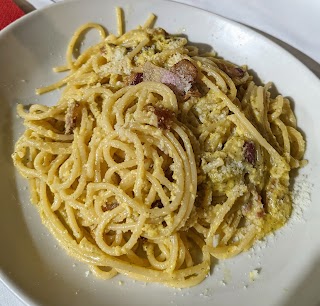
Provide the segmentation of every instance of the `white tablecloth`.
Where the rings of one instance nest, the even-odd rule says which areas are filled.
[[[196,6],[247,25],[260,31],[265,35],[289,51],[307,66],[320,78],[320,41],[319,37],[320,29],[320,0],[219,0],[176,0],[179,2]],[[0,306],[24,306],[24,304],[0,282]],[[37,9],[45,6],[55,1],[43,0],[29,0]]]

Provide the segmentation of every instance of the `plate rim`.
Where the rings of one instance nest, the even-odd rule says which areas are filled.
[[[306,72],[308,78],[312,78],[314,83],[317,83],[320,88],[320,80],[317,75],[294,55],[271,39],[263,35],[259,29],[255,30],[255,29],[242,23],[233,20],[216,13],[187,3],[183,3],[172,0],[141,0],[144,1],[151,2],[159,4],[163,3],[167,3],[167,5],[171,5],[179,7],[188,7],[198,11],[209,15],[213,18],[224,23],[232,25],[247,33],[252,34],[260,40],[262,40],[292,60],[296,66],[298,64],[305,74]],[[85,2],[84,0],[65,0],[60,2],[49,4],[49,5],[35,10],[26,14],[13,22],[0,31],[0,44],[4,38],[13,31],[22,27],[30,21],[38,16],[43,12],[50,11],[58,6],[78,5]],[[0,262],[0,280],[9,291],[21,302],[26,305],[34,306],[38,306],[34,298],[18,285],[14,279],[10,274],[3,272],[2,265]],[[105,5],[110,5],[117,6],[117,1],[105,0]],[[129,0],[123,0],[128,3],[132,2]],[[91,3],[95,2],[97,0],[93,0]]]

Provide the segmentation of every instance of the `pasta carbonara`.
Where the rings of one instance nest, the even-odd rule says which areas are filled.
[[[118,273],[146,282],[157,282],[176,287],[189,287],[199,283],[209,274],[211,258],[226,259],[248,249],[256,240],[281,227],[289,219],[292,207],[289,186],[290,170],[304,165],[305,141],[296,126],[296,120],[288,99],[282,96],[272,97],[269,92],[270,84],[258,87],[245,66],[237,66],[211,53],[199,54],[198,49],[189,45],[186,38],[170,35],[160,28],[152,28],[153,15],[147,20],[146,24],[123,34],[121,10],[117,8],[118,33],[108,35],[100,25],[90,23],[78,28],[68,46],[65,66],[57,67],[55,71],[69,71],[69,75],[57,83],[37,90],[40,94],[66,86],[57,104],[51,107],[35,104],[26,109],[18,104],[18,113],[27,129],[17,142],[12,156],[15,166],[30,183],[31,200],[37,207],[44,223],[68,254],[89,265],[96,276],[109,280]],[[90,27],[100,31],[101,41],[74,58],[73,51],[79,39]]]

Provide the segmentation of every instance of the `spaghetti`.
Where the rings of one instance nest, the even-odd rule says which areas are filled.
[[[16,144],[13,160],[20,173],[29,181],[32,202],[36,204],[43,222],[70,255],[87,264],[98,277],[108,279],[120,273],[141,281],[162,283],[176,287],[189,287],[199,283],[209,274],[211,256],[220,259],[228,258],[248,249],[254,242],[285,224],[291,214],[291,198],[289,190],[289,174],[291,169],[302,166],[305,143],[296,126],[296,120],[288,99],[281,96],[271,97],[269,90],[270,84],[257,86],[245,67],[239,67],[212,54],[199,54],[197,47],[187,45],[187,39],[170,35],[160,28],[152,29],[154,14],[149,18],[144,26],[123,34],[122,10],[117,9],[118,35],[107,35],[100,25],[89,23],[79,28],[73,36],[67,49],[67,66],[56,67],[55,71],[70,70],[69,75],[58,83],[36,90],[40,94],[65,86],[64,92],[56,105],[51,107],[34,104],[25,112],[23,105],[18,105],[18,115],[24,119],[26,130]],[[101,41],[74,59],[73,50],[79,38],[89,27],[100,31]]]

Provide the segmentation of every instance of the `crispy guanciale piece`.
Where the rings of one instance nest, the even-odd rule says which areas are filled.
[[[170,70],[157,66],[149,62],[146,63],[143,68],[143,80],[148,81],[159,82],[164,84],[171,88],[179,99],[184,101],[193,96],[200,96],[200,93],[195,85],[198,74],[198,70],[189,60],[183,59],[170,68]]]
[[[244,76],[245,72],[242,68],[236,66],[228,65],[227,65],[223,63],[217,63],[218,67],[226,73],[229,77],[234,78],[242,78]]]
[[[73,131],[76,125],[76,121],[79,114],[79,105],[80,104],[73,101],[69,103],[68,104],[68,105],[65,117],[65,134],[71,134]]]
[[[192,84],[195,82],[198,75],[198,71],[196,67],[188,60],[187,59],[183,59],[171,67],[170,70],[172,72],[179,76],[181,78]]]
[[[256,148],[254,142],[250,141],[245,141],[244,146],[243,144],[244,159],[248,162],[254,166],[256,161]]]
[[[143,77],[143,73],[131,73],[126,80],[126,85],[136,85],[142,82],[144,78]]]
[[[154,112],[154,113],[157,117],[157,124],[158,128],[166,130],[170,130],[171,127],[173,123],[173,121],[175,117],[175,113],[172,111],[164,107],[149,105],[147,109],[150,111]]]
[[[106,203],[101,207],[103,211],[104,212],[112,210],[119,206],[119,203],[115,201],[110,202],[112,203]]]

